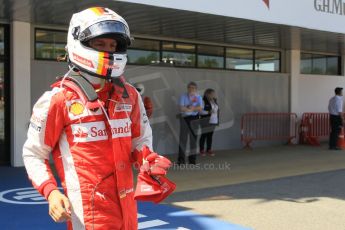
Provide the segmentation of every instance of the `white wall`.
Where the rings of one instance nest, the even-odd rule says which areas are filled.
[[[241,148],[240,134],[241,116],[247,112],[288,112],[289,108],[289,74],[239,71],[200,69],[163,67],[130,66],[127,71],[126,75],[130,81],[141,82],[148,88],[146,95],[153,98],[154,106],[154,111],[153,118],[150,120],[153,128],[154,142],[154,146],[155,150],[161,153],[176,153],[178,149],[179,121],[175,116],[179,113],[178,104],[178,100],[181,94],[187,91],[186,87],[189,81],[195,81],[198,85],[199,93],[202,95],[206,88],[214,88],[217,94],[220,111],[220,125],[218,126],[214,135],[214,150]],[[261,142],[255,142],[254,146],[263,144]]]
[[[300,44],[300,30],[297,28],[292,28],[289,35],[292,49],[286,52],[287,56],[287,68],[290,73],[290,111],[297,114],[300,119],[304,112],[328,112],[328,102],[331,97],[334,96],[334,89],[337,87],[341,87],[345,88],[345,76],[310,75],[308,74],[300,74],[300,61],[301,57]],[[342,58],[343,62],[342,66],[343,68],[342,72],[344,73],[345,61],[345,57],[343,54]]]
[[[199,84],[201,94],[206,87],[211,87],[216,89],[220,98],[223,126],[215,135],[215,149],[241,148],[240,135],[240,119],[242,114],[246,112],[288,112],[289,108],[300,117],[303,112],[327,112],[328,99],[334,95],[334,88],[338,86],[345,87],[345,76],[305,75],[299,74],[299,50],[292,50],[291,58],[294,63],[292,72],[294,76],[292,80],[290,74],[270,73],[244,72],[217,70],[160,67],[128,66],[126,73],[127,79],[132,82],[143,82],[146,87],[146,94],[152,98],[154,103],[154,114],[151,120],[154,134],[154,143],[157,151],[164,153],[172,153],[177,152],[178,136],[178,121],[175,116],[178,112],[176,103],[180,94],[185,91],[186,84],[192,80]],[[45,90],[49,90],[49,86],[54,81],[56,76],[63,75],[66,71],[67,64],[48,61],[41,61],[33,60],[31,74],[31,106]]]
[[[153,98],[154,108],[154,112],[153,117],[150,121],[152,125],[154,138],[154,146],[156,151],[166,154],[178,152],[179,120],[175,117],[179,113],[177,103],[179,96],[186,91],[186,86],[189,81],[195,81],[199,86],[200,93],[202,94],[206,88],[214,88],[218,94],[221,113],[221,124],[215,134],[214,141],[214,149],[224,149],[241,148],[242,144],[240,140],[240,127],[241,115],[246,112],[288,112],[289,108],[289,75],[281,73],[252,72],[202,69],[138,66],[129,65],[125,73],[126,78],[132,83],[141,82],[146,86],[145,95]],[[45,90],[49,90],[49,86],[54,80],[56,76],[63,75],[66,71],[67,64],[54,62],[33,60],[32,65],[31,75],[32,83],[31,87],[32,95],[31,106]],[[262,144],[258,142],[254,144]]]
[[[31,65],[32,63],[31,74],[31,83],[32,81],[31,88],[31,108],[34,104],[39,98],[43,93],[43,92],[51,89],[50,85],[55,82],[57,77],[62,76],[68,71],[66,62],[49,61],[37,60],[32,60]]]
[[[199,84],[200,94],[207,87],[215,88],[218,94],[221,105],[221,109],[223,126],[215,134],[214,149],[222,149],[241,148],[240,135],[240,119],[242,114],[246,112],[289,112],[289,108],[300,116],[305,112],[327,112],[328,99],[334,94],[334,88],[338,86],[345,86],[345,76],[299,75],[299,50],[291,50],[291,56],[293,79],[290,74],[255,72],[200,69],[157,67],[137,66],[129,65],[125,74],[126,78],[133,83],[138,82],[144,83],[146,87],[146,95],[153,99],[154,107],[154,114],[151,120],[153,129],[155,149],[161,153],[177,153],[179,125],[176,115],[179,111],[176,105],[179,95],[185,91],[186,84],[190,81],[195,81]],[[33,60],[31,71],[31,106],[45,90],[49,89],[56,76],[62,76],[67,70],[67,64],[48,61],[41,61]],[[261,145],[262,142],[254,142],[254,146]]]
[[[27,128],[31,113],[31,91],[30,86],[31,82],[30,76],[31,60],[30,47],[32,43],[30,37],[31,31],[31,27],[29,23],[14,21],[11,25],[11,90],[11,115],[12,113],[11,122],[11,166],[23,166],[22,153],[22,148],[26,138]]]
[[[328,112],[327,108],[329,99],[334,95],[334,89],[339,86],[345,88],[345,76],[338,76],[316,75],[304,75],[300,74],[298,81],[298,89],[296,90],[298,94],[298,98],[297,105],[294,112],[301,114],[301,113],[306,112]]]

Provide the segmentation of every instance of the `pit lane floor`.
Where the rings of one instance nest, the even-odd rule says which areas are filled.
[[[326,146],[317,147],[305,146],[278,146],[267,148],[261,148],[250,150],[238,150],[218,151],[216,157],[198,157],[199,166],[192,168],[174,167],[170,172],[170,178],[178,184],[178,191],[166,200],[169,204],[188,209],[204,215],[209,215],[222,220],[238,224],[252,229],[263,230],[345,230],[345,150],[338,151],[328,150]]]
[[[279,146],[267,148],[259,148],[252,150],[236,150],[218,151],[215,157],[198,157],[198,164],[194,166],[181,166],[173,165],[169,173],[169,178],[177,183],[177,191],[159,206],[149,203],[139,203],[139,229],[178,229],[182,230],[191,229],[201,230],[212,229],[240,230],[245,229],[271,230],[284,229],[295,230],[322,229],[345,229],[345,186],[343,182],[345,178],[345,151],[330,151],[325,147],[295,146]],[[42,201],[33,191],[23,168],[0,167],[0,213],[1,229],[65,229],[65,225],[53,223],[47,214],[47,204],[36,205],[5,203],[3,199],[14,200],[23,202]],[[8,191],[21,188],[25,190]]]

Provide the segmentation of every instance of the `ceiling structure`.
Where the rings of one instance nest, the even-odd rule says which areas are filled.
[[[103,0],[84,0],[80,1],[64,0],[0,0],[0,21],[5,22],[9,22],[14,20],[30,22],[37,25],[51,25],[67,28],[70,18],[73,13],[92,6],[105,6],[114,10],[124,17],[130,26],[131,32],[136,35],[164,38],[177,39],[205,43],[213,43],[230,45],[263,47],[274,49],[290,49],[295,46],[291,30],[299,31],[300,43],[300,49],[304,51],[308,51],[343,54],[345,45],[345,35],[334,33],[293,27],[228,17],[185,11],[117,1]]]

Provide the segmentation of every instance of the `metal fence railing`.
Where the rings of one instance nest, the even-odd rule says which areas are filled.
[[[251,141],[258,140],[286,140],[290,145],[292,140],[297,137],[297,115],[294,113],[247,113],[242,116],[241,123],[241,140],[245,147],[250,148]]]
[[[299,143],[302,144],[308,144],[316,146],[320,146],[320,138],[327,137],[329,136],[330,132],[330,130],[329,113],[303,113],[300,125],[299,136]]]

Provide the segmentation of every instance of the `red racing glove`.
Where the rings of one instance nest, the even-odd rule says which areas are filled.
[[[171,161],[165,157],[157,154],[158,153],[152,152],[151,152],[149,148],[145,145],[141,151],[135,150],[135,155],[140,167],[140,171],[144,171],[150,175],[166,175],[168,169],[171,165]]]
[[[151,176],[146,173],[144,173],[140,172],[138,176],[137,182],[137,186],[134,194],[134,198],[135,200],[146,201],[150,201],[156,203],[158,203],[165,199],[168,196],[175,190],[176,186],[174,183],[169,180],[164,176]]]
[[[153,152],[151,152],[147,146],[144,146],[142,151],[138,154],[142,154],[142,163],[138,177],[136,190],[134,195],[134,199],[144,201],[151,201],[157,203],[161,202],[163,200],[175,190],[176,185],[165,177],[168,169],[171,165],[170,160]]]
[[[145,172],[150,175],[166,175],[167,173],[168,168],[171,166],[171,161],[168,159],[162,156],[161,156],[154,152],[151,152],[153,153],[149,153],[145,158],[145,153],[143,156],[143,163],[140,169],[140,170]]]

